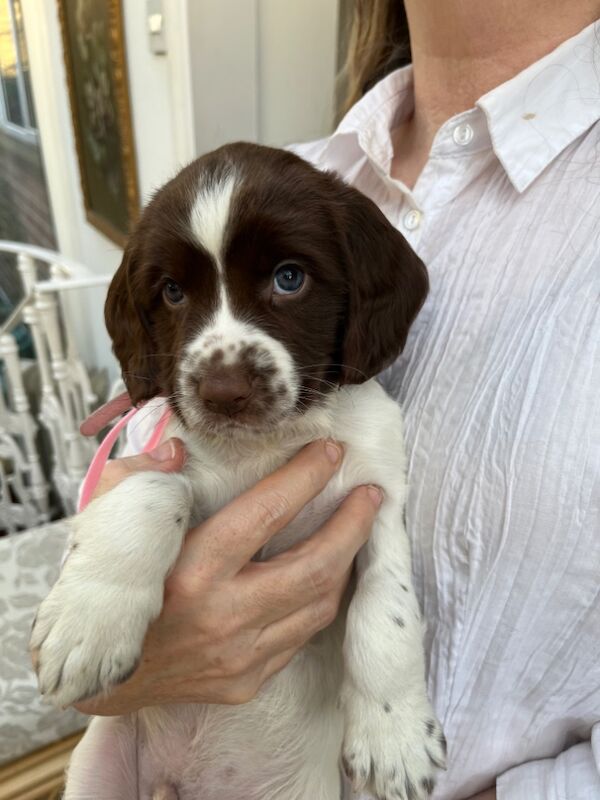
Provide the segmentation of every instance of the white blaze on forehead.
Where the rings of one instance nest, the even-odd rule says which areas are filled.
[[[201,362],[209,361],[213,353],[219,350],[222,354],[222,362],[225,366],[236,363],[245,348],[254,347],[254,365],[259,371],[261,367],[275,367],[275,374],[272,380],[288,389],[287,402],[293,405],[297,399],[299,386],[293,359],[283,344],[247,320],[236,318],[230,306],[226,290],[223,263],[223,252],[226,231],[230,216],[232,201],[237,181],[235,173],[230,171],[219,178],[211,181],[200,190],[191,211],[190,222],[191,231],[196,240],[212,257],[216,265],[219,300],[215,313],[197,333],[186,349],[181,369],[185,390],[185,376],[196,372]]]
[[[222,261],[224,238],[229,218],[233,194],[236,183],[236,178],[234,172],[228,172],[221,177],[213,180],[201,189],[192,208],[190,219],[191,230],[198,243],[212,256],[220,274],[222,271]]]
[[[259,328],[241,308],[235,314],[227,294],[223,260],[226,231],[236,182],[234,174],[229,173],[220,181],[215,181],[200,192],[193,207],[190,220],[192,231],[198,242],[213,258],[217,272],[218,303],[212,317],[203,324],[185,350],[179,369],[179,389],[181,393],[181,407],[186,419],[194,424],[202,424],[203,418],[198,408],[197,379],[211,362],[213,355],[219,354],[218,363],[224,367],[246,362],[251,348],[251,367],[259,375],[263,372],[262,390],[272,393],[270,416],[274,419],[294,408],[299,396],[300,383],[292,355],[282,343]]]

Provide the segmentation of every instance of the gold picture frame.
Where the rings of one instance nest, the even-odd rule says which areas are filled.
[[[128,84],[122,7],[121,0],[57,0],[70,104],[86,218],[94,226],[118,245],[122,247],[139,213],[140,202]]]

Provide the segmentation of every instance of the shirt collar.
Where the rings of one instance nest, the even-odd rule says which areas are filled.
[[[511,79],[480,98],[475,106],[484,113],[493,149],[515,189],[523,192],[561,152],[600,118],[600,94],[596,61],[600,23],[594,23],[566,41],[549,54]],[[387,177],[393,153],[391,131],[412,113],[414,105],[412,67],[408,66],[393,72],[377,84],[349,110],[326,145],[331,165],[335,169],[336,154],[346,149],[336,147],[340,139],[353,137],[380,174]],[[474,109],[445,122],[435,139],[439,142],[444,129],[456,126],[459,117],[469,114],[473,120]]]
[[[600,95],[597,68],[599,24],[594,23],[564,42],[549,54],[523,71],[515,77],[480,98],[476,105],[485,113],[494,151],[516,189],[523,192],[559,154],[600,118]]]
[[[392,130],[412,113],[414,106],[412,67],[409,65],[391,73],[379,82],[350,109],[341,121],[333,135],[327,141],[327,158],[332,167],[336,168],[336,156],[340,156],[340,167],[343,163],[343,173],[347,172],[347,162],[346,141],[343,147],[338,147],[341,140],[355,140],[360,148],[380,174],[387,177],[393,155]]]

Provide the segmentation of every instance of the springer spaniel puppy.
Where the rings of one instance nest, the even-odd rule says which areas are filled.
[[[240,143],[221,148],[191,163],[153,197],[131,237],[107,297],[106,322],[134,405],[163,394],[174,412],[164,438],[175,433],[183,438],[189,455],[182,475],[147,472],[132,475],[73,519],[70,550],[59,579],[39,610],[31,638],[42,693],[61,706],[111,689],[135,670],[148,626],[161,612],[164,582],[177,557],[187,530],[211,515],[314,439],[328,436],[345,444],[344,464],[323,492],[256,556],[264,560],[315,532],[353,486],[378,483],[386,493],[369,541],[357,557],[355,589],[348,606],[246,705],[177,705],[145,709],[123,718],[95,718],[73,757],[66,793],[67,800],[165,800],[340,800],[342,764],[356,791],[368,791],[381,800],[419,800],[432,792],[435,770],[445,764],[445,741],[426,694],[421,613],[412,587],[409,543],[404,526],[405,462],[401,411],[372,378],[398,355],[429,287],[425,268],[406,242],[371,201],[333,175],[319,171],[289,152]]]

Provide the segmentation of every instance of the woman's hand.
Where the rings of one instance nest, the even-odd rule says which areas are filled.
[[[182,552],[166,583],[164,608],[147,633],[140,665],[131,678],[106,695],[76,705],[82,712],[104,715],[124,714],[145,706],[176,702],[237,704],[251,700],[266,679],[284,667],[300,647],[334,620],[357,552],[367,539],[381,501],[380,489],[365,486],[355,489],[326,523],[308,539],[266,562],[251,562],[252,556],[298,514],[326,485],[341,464],[342,448],[333,442],[317,441],[307,446],[288,463],[188,533]],[[181,441],[174,439],[162,445],[162,460],[154,453],[108,463],[95,496],[106,491],[133,472],[142,469],[178,471],[186,458]]]

